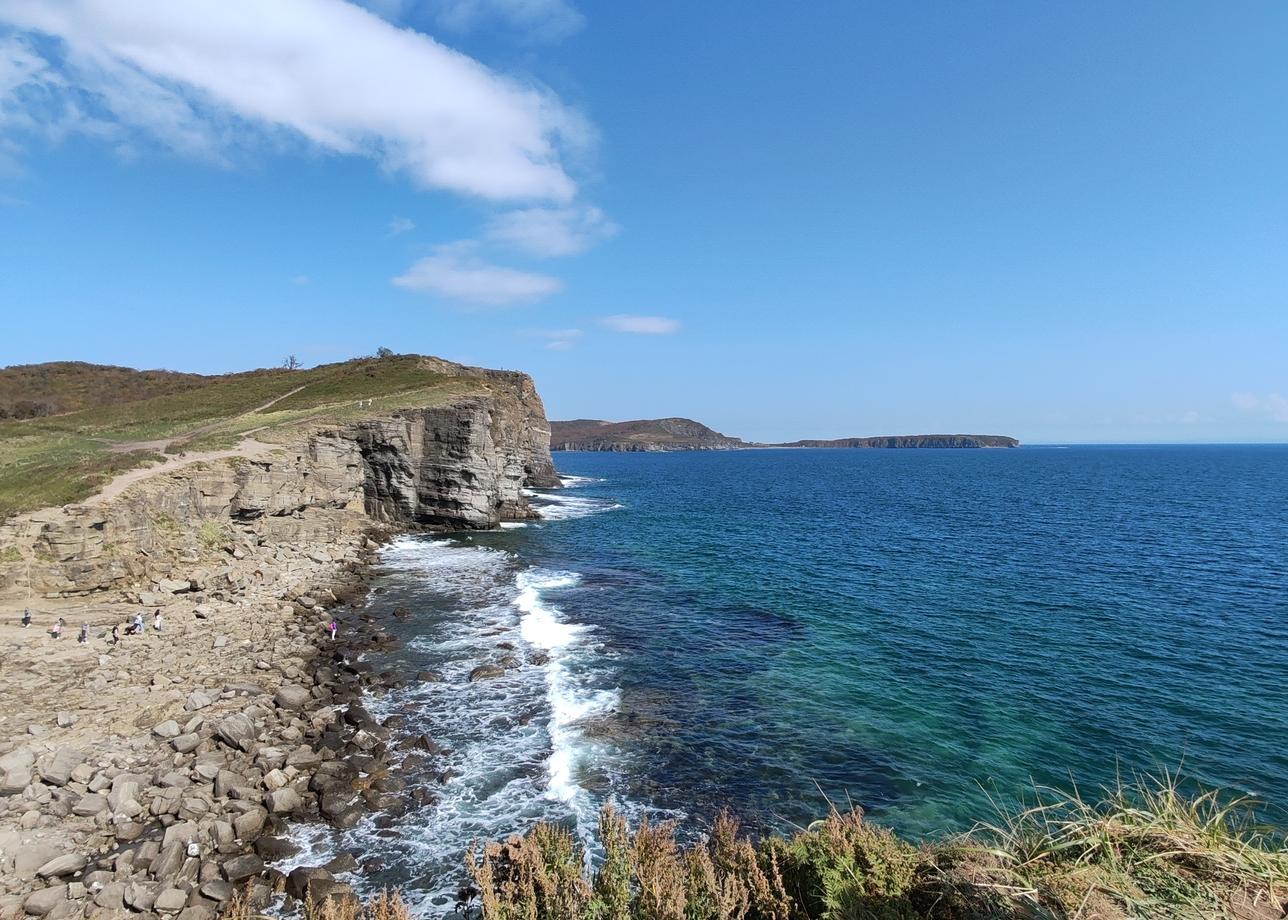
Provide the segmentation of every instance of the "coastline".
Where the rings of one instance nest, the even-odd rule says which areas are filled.
[[[0,759],[0,867],[4,868],[0,912],[22,911],[39,916],[117,917],[127,910],[172,912],[188,920],[214,916],[237,888],[250,883],[257,904],[283,889],[318,900],[356,900],[351,888],[322,871],[291,881],[265,865],[290,854],[286,831],[298,820],[356,821],[369,808],[388,806],[389,731],[361,707],[363,693],[391,679],[371,674],[359,657],[364,651],[389,645],[382,627],[362,612],[376,546],[396,531],[373,526],[319,548],[265,552],[240,544],[229,555],[228,580],[261,576],[239,604],[204,598],[185,614],[169,603],[164,628],[108,644],[110,624],[127,625],[139,605],[41,603],[33,626],[24,631],[11,604],[1,612],[0,640],[15,650],[0,678],[0,691],[16,703],[3,718],[5,733],[15,744]],[[291,588],[266,577],[270,557],[291,556]],[[55,640],[43,631],[52,616],[69,618],[63,638]],[[82,646],[75,637],[82,620],[90,625],[91,640]],[[341,631],[334,644],[325,628],[334,615]]]

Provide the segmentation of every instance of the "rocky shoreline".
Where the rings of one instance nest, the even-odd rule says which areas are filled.
[[[266,904],[278,891],[317,902],[357,897],[335,874],[360,868],[350,856],[282,876],[270,864],[296,852],[283,835],[292,820],[325,820],[340,828],[354,825],[369,809],[397,810],[408,795],[425,797],[426,790],[408,790],[389,772],[391,731],[368,714],[360,700],[368,688],[399,681],[398,675],[373,675],[357,656],[391,641],[361,610],[373,551],[383,532],[354,534],[326,551],[229,542],[223,581],[270,568],[291,585],[279,594],[281,580],[236,602],[198,591],[167,605],[165,629],[109,645],[107,620],[124,628],[137,606],[108,604],[92,613],[91,638],[85,645],[36,633],[39,621],[22,635],[24,646],[57,654],[50,667],[16,667],[11,657],[1,685],[22,707],[5,713],[5,733],[25,739],[0,758],[0,913],[51,917],[214,917],[238,888],[246,888],[256,904]],[[424,756],[433,751],[432,740],[413,737],[404,742]],[[334,643],[325,627],[334,615],[343,630]],[[38,615],[42,620],[71,609],[57,606]]]
[[[367,693],[436,675],[374,674],[361,655],[395,645],[364,604],[375,551],[389,536],[409,530],[484,529],[534,516],[523,490],[556,485],[543,407],[526,375],[451,367],[490,389],[449,404],[376,415],[342,427],[320,426],[298,441],[211,463],[193,461],[83,503],[21,515],[0,525],[0,909],[0,916],[204,920],[218,916],[236,893],[261,906],[281,895],[312,903],[357,901],[355,891],[338,876],[363,869],[351,853],[283,874],[272,866],[297,852],[285,834],[292,821],[322,821],[347,829],[373,809],[392,816],[433,800],[435,742],[391,717],[382,724],[362,705]],[[427,767],[428,783],[408,785],[391,766],[395,760]],[[126,635],[126,627],[142,613],[143,635]],[[47,632],[60,617],[66,624],[59,640]],[[333,617],[340,623],[337,640],[326,629]],[[26,607],[35,615],[29,628],[20,623]],[[164,629],[153,630],[153,612],[161,612]]]

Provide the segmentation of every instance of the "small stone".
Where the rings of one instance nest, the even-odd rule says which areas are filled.
[[[166,739],[171,739],[177,736],[181,733],[180,728],[176,720],[171,719],[163,722],[157,725],[152,729],[153,733],[159,737]]]

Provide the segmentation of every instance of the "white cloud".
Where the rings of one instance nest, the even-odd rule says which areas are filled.
[[[564,0],[435,0],[431,4],[435,20],[441,26],[452,31],[463,32],[496,24],[506,25],[530,38],[551,41],[562,39],[580,30],[585,22],[583,15]],[[399,0],[373,0],[384,7],[399,2]]]
[[[452,302],[483,306],[507,306],[534,302],[561,291],[564,284],[558,279],[550,276],[522,271],[489,263],[477,256],[477,243],[470,240],[436,247],[433,255],[418,260],[404,274],[393,279],[393,284],[408,290],[435,295]]]
[[[570,201],[577,190],[562,161],[588,144],[592,133],[585,120],[544,89],[518,83],[414,30],[400,28],[345,0],[127,0],[6,0],[0,7],[0,21],[41,42],[10,38],[0,50],[0,125],[53,135],[77,130],[105,137],[127,153],[140,141],[153,140],[182,154],[220,160],[249,141],[274,144],[297,137],[332,153],[368,157],[424,186],[492,200]]]
[[[1249,392],[1237,392],[1231,395],[1232,401],[1236,408],[1246,412],[1255,412],[1266,416],[1273,421],[1288,423],[1288,399],[1278,393],[1271,393],[1263,397]]]
[[[391,236],[397,236],[414,230],[416,226],[415,222],[409,218],[403,217],[394,217],[391,221],[388,228],[388,234]]]
[[[486,232],[488,239],[512,246],[526,253],[541,257],[554,257],[575,255],[616,234],[619,228],[596,207],[584,205],[559,208],[538,207],[515,210],[498,215],[491,220]]]
[[[573,348],[584,334],[583,330],[574,328],[569,329],[547,330],[530,329],[521,331],[520,334],[545,340],[545,348],[553,350],[567,350]]]
[[[600,321],[602,325],[614,331],[624,333],[657,335],[674,333],[681,327],[678,320],[664,317],[619,314],[603,317]]]

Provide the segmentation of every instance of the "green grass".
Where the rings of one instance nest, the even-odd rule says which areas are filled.
[[[772,836],[755,842],[741,834],[735,820],[722,815],[708,835],[686,846],[678,842],[674,825],[642,823],[632,835],[621,817],[606,809],[600,821],[597,869],[586,873],[586,851],[565,828],[541,825],[526,836],[490,844],[468,855],[483,920],[735,920],[1125,920],[1132,917],[1207,920],[1279,916],[1288,894],[1288,860],[1282,839],[1256,825],[1257,803],[1187,786],[1173,774],[1122,782],[1091,803],[1074,794],[1041,789],[1035,801],[1000,810],[997,820],[961,837],[914,845],[865,820],[859,812],[837,812],[788,838]]]
[[[166,392],[147,398],[118,402],[44,418],[0,421],[0,519],[28,510],[78,501],[88,497],[116,474],[163,458],[149,442],[169,441],[166,453],[232,448],[248,431],[267,441],[283,441],[295,436],[311,424],[349,421],[374,411],[440,403],[485,387],[483,379],[445,374],[439,365],[428,366],[416,355],[368,358],[303,370],[269,369],[205,378],[196,386],[190,378],[163,381]],[[93,366],[75,365],[75,389],[82,393]],[[121,383],[122,368],[106,368],[102,382],[106,388]],[[162,385],[153,381],[121,388],[126,397]],[[358,408],[358,400],[373,400],[370,408]],[[58,388],[44,381],[45,391]],[[262,412],[256,410],[281,398]]]

